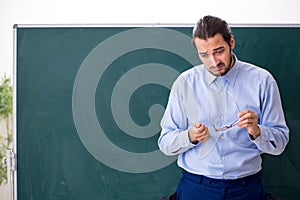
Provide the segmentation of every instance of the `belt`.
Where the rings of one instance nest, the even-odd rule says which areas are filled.
[[[211,178],[201,175],[193,174],[183,170],[183,176],[192,181],[200,184],[213,185],[223,187],[236,185],[234,186],[243,185],[244,185],[248,183],[253,182],[259,181],[260,183],[260,172],[257,173],[252,175],[241,178],[235,179],[217,179]]]

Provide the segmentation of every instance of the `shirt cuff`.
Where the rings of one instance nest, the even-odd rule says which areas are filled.
[[[263,126],[259,126],[260,130],[260,134],[257,138],[253,140],[253,138],[252,140],[249,134],[249,137],[253,143],[254,143],[259,146],[262,145],[263,145],[268,141],[268,137],[267,132]]]
[[[189,138],[188,134],[188,130],[186,130],[181,132],[180,132],[178,137],[180,144],[180,146],[184,148],[189,147],[195,146],[198,144],[192,144]]]

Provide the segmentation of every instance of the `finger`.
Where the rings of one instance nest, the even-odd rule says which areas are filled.
[[[198,122],[197,122],[193,125],[195,126],[193,127],[200,128],[202,124]]]
[[[203,135],[202,137],[200,137],[198,141],[203,142],[207,141],[210,136],[209,134],[207,134]]]
[[[238,117],[241,118],[245,116],[248,116],[256,113],[252,112],[254,111],[249,110],[245,110],[243,111],[242,111],[238,113]]]
[[[239,121],[244,122],[249,122],[249,121],[251,122],[256,121],[257,123],[258,117],[256,114],[257,113],[251,112],[247,112],[249,113],[246,113],[243,115],[239,117]]]
[[[244,128],[248,128],[253,126],[257,126],[257,119],[251,118],[245,118],[247,119],[240,120],[238,124],[239,127]]]
[[[245,111],[238,112],[238,117],[240,118],[247,113],[248,113],[248,110],[243,110]]]
[[[199,134],[205,134],[203,132],[208,128],[204,125],[202,123],[197,129]]]
[[[209,136],[208,128],[204,127],[206,128],[201,132],[199,132],[199,133],[195,135],[195,137],[198,141],[202,141],[207,140],[207,139],[210,135]]]

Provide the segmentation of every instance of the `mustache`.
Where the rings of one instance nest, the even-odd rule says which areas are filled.
[[[225,64],[221,62],[219,63],[215,66],[211,66],[210,69],[220,68],[221,67],[225,66]]]

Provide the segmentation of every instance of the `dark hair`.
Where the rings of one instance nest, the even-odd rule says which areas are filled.
[[[230,28],[226,21],[223,20],[217,17],[211,16],[207,15],[209,16],[204,16],[203,18],[198,21],[193,30],[192,38],[193,38],[192,42],[195,46],[194,41],[195,40],[193,39],[198,38],[206,40],[209,38],[213,37],[218,33],[220,33],[223,37],[223,38],[228,44],[230,47],[230,42],[232,35],[231,29]]]

